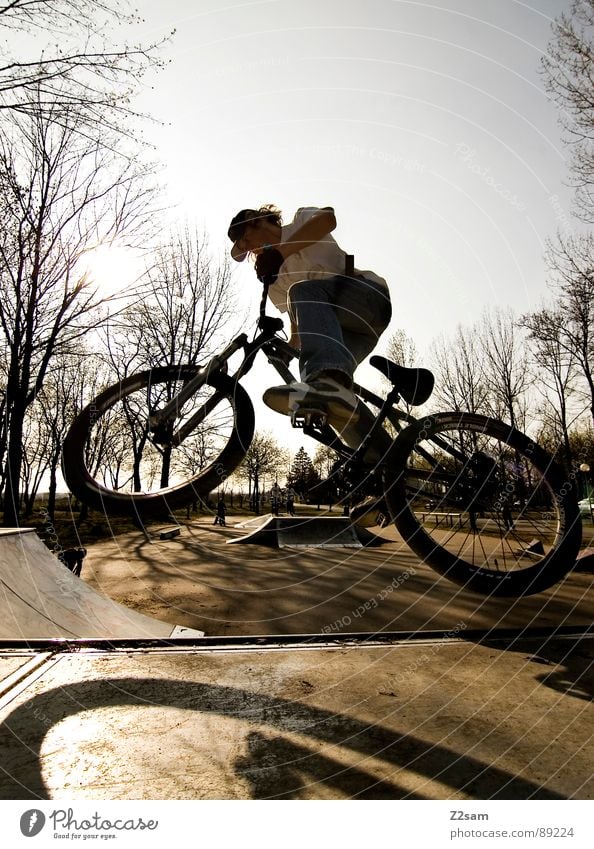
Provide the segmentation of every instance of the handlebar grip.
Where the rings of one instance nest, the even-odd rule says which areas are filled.
[[[284,323],[282,319],[264,315],[259,318],[258,324],[259,328],[265,332],[274,333],[283,329]]]

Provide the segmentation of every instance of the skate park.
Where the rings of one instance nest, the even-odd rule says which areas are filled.
[[[392,527],[349,530],[339,517],[331,517],[325,540],[318,517],[306,517],[272,541],[261,536],[271,517],[236,516],[224,527],[214,527],[211,518],[181,524],[179,534],[165,539],[131,530],[90,546],[81,579],[72,575],[30,531],[6,531],[0,539],[2,570],[2,690],[0,706],[3,759],[0,794],[5,799],[592,799],[593,575],[587,556],[561,583],[543,593],[521,599],[483,598],[439,577],[408,548]]]
[[[99,801],[156,800],[451,801],[447,808],[480,812],[485,800],[511,800],[524,817],[530,800],[580,802],[593,798],[594,531],[594,89],[589,58],[594,52],[594,0],[553,0],[547,4],[345,3],[143,4],[16,0],[1,8],[6,57],[2,93],[2,374],[0,378],[0,797],[17,813],[5,841],[11,847],[44,808],[108,809]],[[337,453],[313,464],[334,487],[327,510],[297,502],[295,516],[259,515],[248,499],[288,480],[304,434]],[[450,580],[435,565],[464,524],[465,557],[478,536],[475,578],[496,581],[553,576],[537,593],[498,594]],[[296,838],[298,827],[218,817],[212,830],[194,806],[184,837],[227,843],[228,825],[239,821],[240,841]],[[266,473],[241,470],[243,491],[232,477],[268,428],[286,456]],[[385,499],[392,523],[357,526],[335,504],[346,495],[354,508],[369,499]],[[406,831],[393,804],[380,837],[401,843]],[[520,568],[499,571],[495,525],[508,548]],[[229,497],[225,524],[202,508],[203,500]],[[359,323],[366,341],[329,332],[329,306],[348,336]],[[345,345],[318,370],[306,367],[334,341]],[[576,543],[576,502],[587,501],[582,548]],[[82,550],[79,576],[57,555]],[[432,395],[416,391],[426,370],[436,377]],[[368,844],[378,819],[358,816]],[[569,805],[549,806],[542,817],[566,817]],[[436,544],[426,557],[410,543],[431,539]],[[99,838],[117,835],[59,833],[55,837]],[[373,422],[362,422],[358,402],[368,405]],[[347,821],[342,805],[333,838]],[[308,842],[323,832],[308,822]],[[140,526],[148,515],[163,525]]]

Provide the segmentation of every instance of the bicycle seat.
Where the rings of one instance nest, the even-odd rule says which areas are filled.
[[[422,368],[409,368],[398,365],[384,357],[375,355],[370,358],[370,364],[377,369],[396,387],[405,402],[416,407],[427,401],[433,391],[434,383],[434,376],[429,370]]]

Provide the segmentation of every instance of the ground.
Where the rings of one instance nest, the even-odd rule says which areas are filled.
[[[116,600],[168,622],[188,625],[215,636],[327,634],[327,644],[313,648],[308,643],[245,646],[211,645],[82,649],[49,645],[42,654],[26,648],[0,651],[0,799],[64,799],[75,805],[87,799],[334,799],[549,800],[594,798],[592,727],[594,723],[593,574],[576,570],[554,589],[520,601],[485,599],[460,589],[421,564],[392,530],[381,532],[382,544],[362,549],[277,549],[226,543],[243,532],[233,526],[243,517],[231,516],[229,528],[218,528],[205,515],[186,524],[177,538],[152,541],[128,524],[104,540],[82,539],[89,551],[82,578]],[[384,645],[338,643],[336,634],[399,631]],[[500,628],[526,629],[522,638],[503,637]],[[572,635],[552,635],[561,626]]]
[[[82,576],[95,589],[136,610],[169,622],[205,631],[207,635],[292,634],[349,632],[438,630],[590,624],[594,619],[593,574],[578,571],[550,591],[523,599],[487,599],[461,589],[422,564],[392,529],[381,531],[380,545],[358,549],[275,549],[257,545],[227,545],[227,541],[246,532],[237,527],[248,515],[231,515],[225,528],[214,526],[209,516],[185,524],[180,535],[168,541],[148,540],[136,529],[90,545]]]

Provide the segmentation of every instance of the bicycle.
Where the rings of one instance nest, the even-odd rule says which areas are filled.
[[[292,422],[309,436],[333,448],[339,457],[335,470],[355,503],[383,497],[391,520],[408,546],[428,565],[451,580],[483,595],[516,596],[538,593],[560,581],[572,568],[581,543],[581,524],[574,484],[544,450],[516,429],[493,418],[465,412],[436,413],[417,419],[395,405],[401,400],[412,406],[425,399],[433,377],[424,369],[407,369],[376,355],[369,360],[393,385],[385,399],[357,384],[354,388],[362,412],[371,426],[358,448],[350,450],[318,410],[300,411]],[[297,354],[280,335],[284,322],[265,314],[265,286],[257,330],[251,342],[243,332],[203,365],[166,365],[132,375],[103,391],[75,417],[63,445],[63,473],[68,486],[77,499],[109,514],[135,514],[138,518],[161,517],[214,491],[238,468],[252,441],[255,423],[253,403],[241,383],[261,350],[286,383],[295,381],[288,364]],[[229,359],[242,350],[244,358],[234,373],[229,373]],[[377,456],[368,460],[373,445]]]

